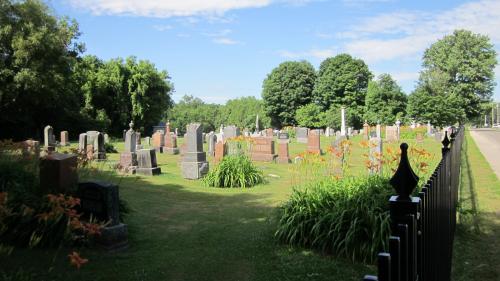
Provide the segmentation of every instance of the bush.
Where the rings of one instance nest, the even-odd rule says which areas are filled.
[[[324,252],[360,261],[373,261],[380,250],[386,250],[390,231],[390,220],[388,208],[388,199],[393,192],[388,179],[377,176],[346,178],[339,180],[331,178],[306,185],[301,189],[295,189],[288,202],[280,207],[278,228],[274,236],[288,244],[314,248]]]
[[[105,143],[104,145],[106,153],[118,153],[118,152],[115,148],[113,144],[109,143]]]
[[[263,173],[255,166],[247,156],[243,155],[230,155],[223,158],[221,162],[203,178],[203,182],[206,186],[215,187],[251,187],[264,181]]]

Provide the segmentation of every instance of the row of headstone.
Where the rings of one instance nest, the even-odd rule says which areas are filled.
[[[105,143],[104,138],[104,134],[97,131],[88,131],[79,135],[79,153],[86,154],[88,159],[105,160],[106,158]]]

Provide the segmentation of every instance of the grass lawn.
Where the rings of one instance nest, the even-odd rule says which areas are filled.
[[[293,165],[257,163],[263,170],[268,183],[247,189],[221,189],[204,187],[200,181],[188,181],[181,177],[179,155],[156,154],[163,174],[156,177],[146,177],[110,175],[105,179],[120,184],[120,197],[126,200],[132,211],[126,219],[129,229],[129,249],[116,253],[108,253],[95,249],[80,249],[81,255],[90,260],[79,271],[69,265],[67,256],[72,248],[23,250],[17,249],[8,257],[0,257],[0,268],[12,272],[21,267],[23,272],[36,274],[36,280],[331,280],[360,280],[363,275],[374,272],[375,267],[356,263],[304,249],[291,248],[276,241],[274,237],[276,207],[287,200],[292,190],[291,172]],[[367,173],[362,154],[367,152],[359,146],[361,136],[355,136],[349,174]],[[438,162],[440,154],[440,145],[432,139],[426,139],[423,145],[435,156],[433,161]],[[292,143],[290,147],[291,159],[307,148],[305,144]],[[333,140],[322,137],[323,150]],[[110,161],[118,161],[119,154],[108,154]],[[120,152],[123,148],[123,143],[114,143]],[[409,140],[410,146],[415,145],[415,140]],[[396,148],[399,144],[387,144],[392,147]]]
[[[462,171],[460,197],[461,209],[454,248],[453,280],[457,281],[468,280],[500,280],[500,182],[481,153],[468,132],[467,131],[462,156]]]

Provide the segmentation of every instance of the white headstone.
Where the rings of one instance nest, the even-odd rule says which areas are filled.
[[[341,108],[341,135],[344,136],[346,135],[346,127],[345,112],[345,108],[343,105]]]

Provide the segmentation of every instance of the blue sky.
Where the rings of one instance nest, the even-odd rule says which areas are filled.
[[[167,70],[175,87],[174,100],[178,100],[185,94],[192,95],[213,103],[223,103],[228,99],[244,96],[261,96],[262,81],[270,71],[280,63],[287,60],[308,60],[317,68],[325,58],[341,53],[348,53],[365,61],[374,74],[390,73],[408,94],[413,90],[420,70],[422,53],[433,42],[457,28],[464,28],[489,36],[496,49],[500,55],[500,1],[408,1],[386,0],[341,0],[337,1],[315,0],[145,0],[49,0],[48,4],[58,16],[68,16],[78,21],[82,35],[79,39],[86,44],[86,54],[93,54],[103,59],[132,56],[152,61],[158,69]],[[496,87],[494,99],[500,101],[500,89]],[[496,67],[496,77],[500,77],[500,67]]]

